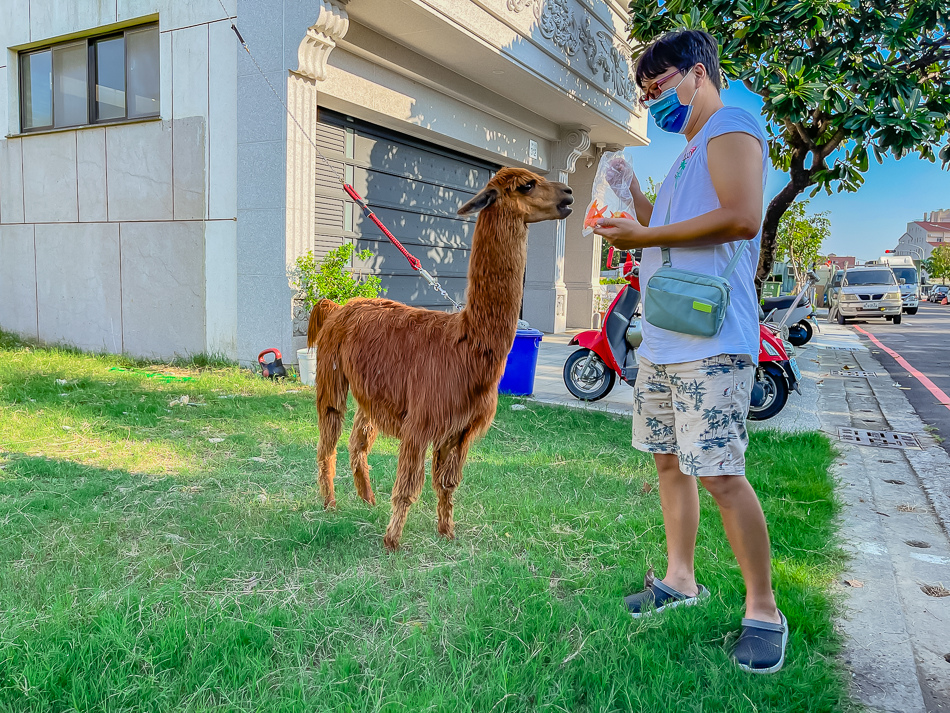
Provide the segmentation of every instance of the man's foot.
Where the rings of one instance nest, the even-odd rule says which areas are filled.
[[[642,591],[625,597],[624,602],[630,615],[634,618],[638,618],[652,615],[673,607],[694,605],[709,597],[709,592],[703,585],[698,585],[698,592],[694,597],[684,594],[666,585],[660,580],[656,579]]]
[[[743,670],[754,673],[771,673],[779,671],[783,667],[788,637],[788,624],[784,615],[780,611],[781,625],[768,622],[744,618],[742,622],[742,630],[733,654],[734,659]]]

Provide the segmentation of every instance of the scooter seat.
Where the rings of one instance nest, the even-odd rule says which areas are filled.
[[[794,302],[796,297],[794,296],[787,296],[783,297],[769,297],[763,298],[762,303],[765,312],[767,313],[773,310],[784,310],[790,308]]]

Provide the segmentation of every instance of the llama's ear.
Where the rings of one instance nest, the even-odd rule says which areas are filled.
[[[458,215],[468,215],[482,210],[493,204],[498,199],[498,190],[493,187],[487,187],[475,196],[458,210]]]

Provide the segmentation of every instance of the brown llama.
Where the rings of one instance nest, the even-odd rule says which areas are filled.
[[[471,443],[489,429],[496,411],[497,389],[515,335],[522,299],[526,257],[528,223],[568,217],[573,199],[569,186],[549,181],[527,170],[504,168],[474,197],[457,211],[461,216],[480,211],[473,236],[468,275],[468,301],[462,312],[451,314],[416,308],[385,299],[355,299],[342,306],[324,299],[313,308],[308,326],[308,346],[317,348],[316,399],[319,420],[318,479],[325,508],[335,507],[336,448],[346,410],[348,388],[358,404],[349,444],[350,464],[358,496],[374,506],[367,456],[379,432],[400,439],[396,478],[391,496],[392,513],[383,544],[390,550],[398,549],[409,508],[419,497],[424,482],[426,449],[433,445],[432,480],[438,499],[438,533],[447,538],[454,538],[453,499]]]

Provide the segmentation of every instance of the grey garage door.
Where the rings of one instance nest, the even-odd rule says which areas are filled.
[[[362,122],[321,109],[317,130],[319,148],[365,200],[385,225],[457,301],[463,301],[474,219],[456,216],[459,207],[485,185],[499,167]],[[450,306],[423,280],[377,228],[343,192],[333,172],[318,159],[315,186],[316,199],[314,252],[317,258],[347,240],[355,241],[357,250],[370,249],[375,256],[368,261],[355,261],[354,271],[379,275],[388,298],[413,305],[443,310]]]

